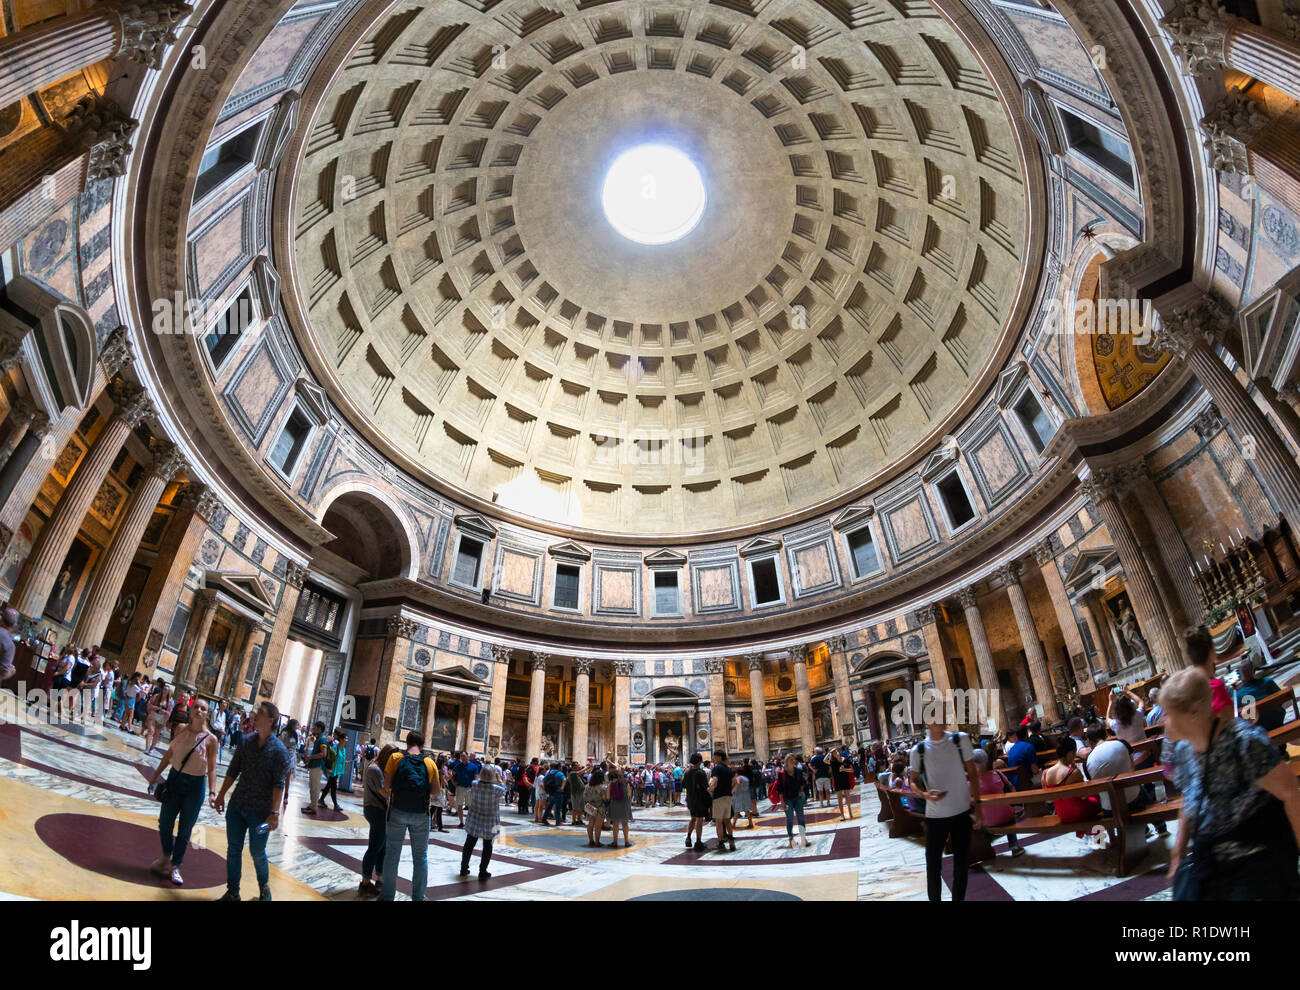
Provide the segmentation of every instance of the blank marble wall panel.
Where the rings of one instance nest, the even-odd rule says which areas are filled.
[[[1240,504],[1227,487],[1220,469],[1206,451],[1183,464],[1172,477],[1159,483],[1158,487],[1178,528],[1186,536],[1191,552],[1200,557],[1204,552],[1199,544],[1203,538],[1218,539],[1240,527],[1245,532],[1250,523]]]

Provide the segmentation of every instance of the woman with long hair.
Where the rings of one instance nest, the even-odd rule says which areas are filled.
[[[622,826],[625,848],[631,845],[628,834],[630,821],[632,817],[632,782],[623,770],[616,764],[611,764],[607,784],[607,791],[609,799],[608,818],[613,834],[612,848],[618,848],[618,827]]]
[[[779,804],[784,810],[788,839],[788,848],[794,848],[794,829],[797,822],[801,845],[805,847],[810,845],[806,833],[806,823],[804,813],[804,807],[806,799],[805,786],[806,770],[800,766],[795,754],[788,754],[785,758],[784,767],[777,775],[775,783]]]
[[[391,756],[398,751],[397,746],[390,744],[383,747],[376,760],[368,764],[363,774],[363,813],[369,825],[368,840],[361,867],[361,879],[358,889],[358,896],[378,896],[382,885],[383,870],[386,848],[386,819],[388,807],[388,797],[385,793],[385,769]]]
[[[584,799],[586,803],[588,846],[601,847],[600,837],[604,826],[606,800],[608,796],[608,789],[605,783],[605,773],[598,767],[593,770],[584,790]]]
[[[215,798],[218,743],[207,723],[209,704],[205,699],[197,699],[190,708],[185,722],[178,722],[172,738],[150,781],[150,791],[154,790],[165,768],[171,768],[165,787],[159,814],[159,830],[162,854],[152,865],[153,872],[168,877],[176,887],[184,884],[180,871],[193,827],[201,810],[206,792]]]
[[[150,755],[159,737],[173,710],[172,688],[164,682],[149,699],[147,709],[148,714],[145,731],[145,756]]]
[[[446,755],[441,755],[436,758],[436,767],[437,771],[432,782],[431,807],[434,818],[433,824],[438,832],[446,833],[450,831],[444,827],[443,814],[447,799],[447,788],[445,782],[450,774],[447,764],[448,760]]]

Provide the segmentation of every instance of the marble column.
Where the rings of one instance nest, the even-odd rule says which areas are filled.
[[[948,664],[938,626],[939,610],[940,606],[936,603],[930,603],[916,610],[915,616],[922,631],[930,662],[933,686],[943,697],[948,698],[952,687]]]
[[[727,745],[727,729],[725,683],[725,658],[706,658],[705,665],[709,678],[709,708],[711,749],[725,749]]]
[[[791,659],[793,663],[801,742],[805,754],[812,753],[817,743],[814,728],[809,680],[807,669],[807,654],[814,646],[795,646],[791,652]]]
[[[273,697],[288,638],[289,630],[307,572],[306,567],[288,560],[285,569],[285,581],[267,645],[260,680],[268,684],[271,690],[263,694],[260,683],[255,685],[251,699],[255,701],[260,697],[268,699]],[[400,706],[400,694],[397,701]]]
[[[1244,448],[1248,447],[1254,465],[1270,497],[1290,523],[1293,531],[1300,531],[1300,467],[1254,400],[1206,341],[1207,333],[1219,340],[1230,331],[1234,319],[1226,306],[1211,297],[1203,297],[1201,302],[1162,317],[1155,332],[1155,345],[1171,350],[1185,362],[1208,393]]]
[[[97,645],[101,642],[129,569],[139,548],[140,542],[167,485],[175,475],[187,469],[181,452],[171,443],[155,442],[154,447],[154,462],[132,497],[93,578],[90,589],[81,610],[72,636],[73,642]]]
[[[492,657],[494,661],[488,723],[488,754],[494,758],[500,753],[500,743],[503,732],[507,682],[512,649],[502,644],[492,644]],[[497,741],[495,747],[491,744],[494,737]]]
[[[177,41],[176,26],[192,9],[188,4],[155,0],[125,0],[119,3],[101,3],[82,13],[54,18],[46,22],[20,30],[0,41],[0,106],[6,106],[99,62],[122,56],[155,69],[160,67],[166,48]]]
[[[1185,0],[1160,22],[1172,38],[1172,51],[1182,59],[1186,71],[1193,74],[1207,73],[1223,69],[1233,69],[1266,83],[1300,101],[1300,44],[1276,32],[1240,17],[1227,13],[1219,3],[1208,0]]]
[[[542,737],[545,675],[549,655],[543,652],[533,651],[531,663],[531,683],[526,735],[526,758],[530,759],[535,756],[541,757],[541,743]]]
[[[1120,502],[1157,583],[1158,589],[1170,610],[1170,624],[1186,663],[1184,630],[1201,625],[1202,613],[1193,582],[1192,561],[1181,534],[1154,482],[1149,469],[1143,461],[1139,460],[1126,468],[1124,476],[1131,488],[1129,495]]]
[[[229,698],[231,687],[239,676],[242,658],[253,634],[253,622],[245,616],[230,622],[231,631],[221,665],[214,682],[213,695],[217,698]]]
[[[846,636],[832,636],[827,642],[834,686],[838,721],[836,729],[837,737],[843,740],[846,735],[846,729],[851,730],[854,741],[859,738],[851,692]]]
[[[208,522],[221,505],[216,493],[206,486],[191,483],[180,491],[172,518],[165,529],[155,561],[141,593],[119,657],[120,672],[125,676],[156,662],[157,653],[165,636],[186,578],[208,527]]]
[[[1056,564],[1055,551],[1050,537],[1033,548],[1035,557],[1054,608],[1067,650],[1071,658],[1085,655],[1085,647],[1058,568]]]
[[[66,556],[82,524],[112,465],[131,431],[154,411],[144,391],[133,386],[126,386],[116,391],[117,411],[103,427],[71,479],[52,515],[39,534],[11,596],[11,604],[26,616],[39,617],[42,613]]]
[[[1079,485],[1081,491],[1097,509],[1107,528],[1125,574],[1125,583],[1135,618],[1150,650],[1154,664],[1159,671],[1172,672],[1186,666],[1178,641],[1168,621],[1168,607],[1161,599],[1147,565],[1145,557],[1118,503],[1119,486],[1113,471],[1095,471]]]
[[[761,760],[766,760],[770,752],[765,703],[763,676],[764,662],[761,654],[751,654],[746,657],[749,673],[751,692],[751,708],[753,723],[753,731],[756,757]]]
[[[988,708],[992,710],[1000,730],[1007,727],[1005,709],[1000,700],[1000,687],[987,636],[977,601],[977,594],[973,585],[958,592],[958,601],[963,609],[978,669],[981,689],[987,692]]]
[[[25,436],[38,414],[45,420],[44,414],[39,414],[36,407],[28,400],[20,398],[11,405],[9,414],[10,426],[9,433],[0,449],[0,468],[6,467],[18,446]]]
[[[1109,633],[1103,626],[1098,617],[1099,606],[1097,602],[1099,597],[1094,590],[1078,598],[1079,608],[1095,647],[1093,656],[1100,660],[1099,664],[1091,666],[1099,667],[1101,672],[1109,674],[1118,666],[1112,663],[1110,655],[1111,647],[1108,639]]]
[[[615,761],[624,767],[629,762],[630,746],[630,681],[634,668],[634,660],[614,660],[613,664],[614,674],[614,731]]]
[[[1021,582],[1023,568],[1019,561],[1012,561],[999,570],[999,574],[1005,584],[1025,652],[1036,700],[1043,706],[1043,718],[1050,725],[1061,720],[1055,690],[1033,616]]]
[[[372,700],[371,729],[381,747],[389,743],[400,744],[401,732],[400,718],[405,689],[405,666],[412,642],[418,633],[419,625],[414,619],[396,614],[386,620],[386,639]],[[379,730],[375,731],[375,718],[379,719]]]
[[[217,609],[216,594],[212,589],[201,589],[196,594],[188,634],[183,644],[172,682],[188,689],[193,689],[203,648],[206,643]]]
[[[256,647],[266,631],[266,627],[262,623],[250,620],[247,625],[244,640],[232,666],[225,694],[226,699],[232,702],[244,702],[244,690],[253,656]]]
[[[59,454],[75,431],[78,421],[74,415],[69,414],[52,421],[37,415],[28,427],[27,433],[8,462],[0,468],[0,528],[15,532],[25,519]]]
[[[589,696],[590,676],[592,668],[592,660],[584,658],[579,658],[574,661],[575,684],[574,697],[573,759],[584,764],[588,758]]]
[[[425,680],[421,688],[421,732],[424,738],[426,750],[432,748],[431,742],[434,725],[435,708],[437,693],[433,686],[431,681]]]

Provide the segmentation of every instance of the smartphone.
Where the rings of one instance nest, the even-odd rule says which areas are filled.
[[[268,822],[264,822],[256,828],[256,833],[260,835],[268,834],[271,830],[271,827]]]

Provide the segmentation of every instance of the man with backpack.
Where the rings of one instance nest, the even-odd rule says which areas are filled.
[[[322,792],[322,787],[329,747],[325,735],[325,727],[323,722],[318,721],[313,724],[313,737],[309,744],[309,754],[305,762],[309,772],[309,803],[300,810],[305,814],[316,814],[316,807],[326,807]]]
[[[908,776],[912,790],[925,801],[925,835],[928,899],[940,902],[942,885],[941,868],[945,846],[951,836],[953,860],[952,901],[964,901],[967,885],[970,843],[973,829],[983,825],[980,803],[980,787],[971,741],[965,733],[947,731],[942,719],[942,706],[925,706],[928,734],[911,750]]]
[[[543,791],[546,795],[547,803],[542,816],[542,824],[551,825],[549,819],[553,808],[555,813],[556,825],[562,827],[565,823],[563,813],[563,805],[565,777],[559,762],[553,763],[543,779]]]
[[[473,754],[463,751],[453,754],[455,758],[448,764],[455,788],[455,804],[459,821],[459,827],[464,828],[464,810],[468,802],[471,788],[474,782],[480,775],[483,764],[473,759]]]
[[[391,754],[385,768],[385,793],[390,799],[386,828],[386,845],[384,857],[382,900],[394,901],[402,847],[406,832],[410,832],[413,866],[412,901],[425,901],[427,888],[427,861],[430,826],[429,806],[437,767],[432,757],[422,755],[424,736],[412,730],[406,736],[406,751]]]

